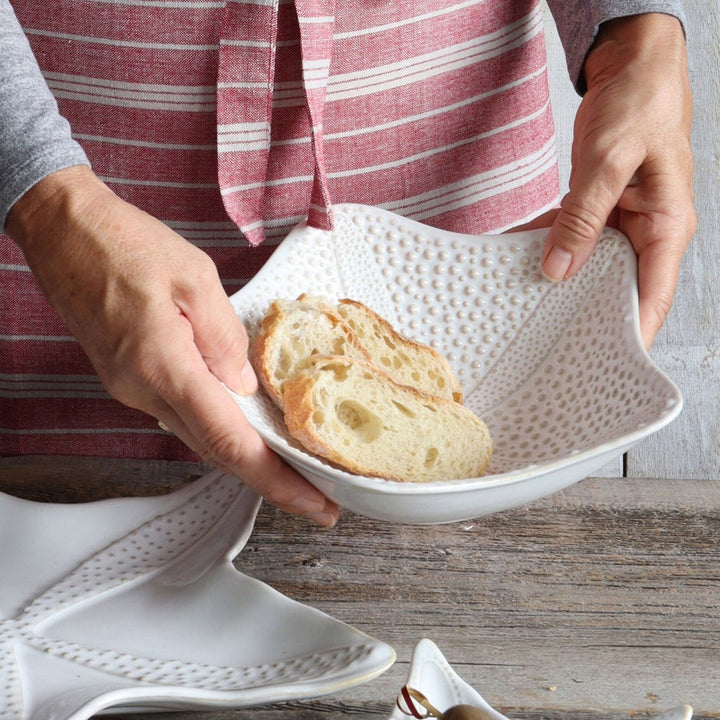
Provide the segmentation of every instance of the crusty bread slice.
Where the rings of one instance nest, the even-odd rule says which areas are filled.
[[[426,393],[450,398],[458,402],[462,402],[463,396],[461,386],[446,358],[432,347],[403,336],[384,318],[376,313],[363,303],[350,299],[341,299],[334,307],[321,298],[302,295],[298,300],[337,312],[356,334],[370,356],[372,362],[385,371],[398,383],[404,384]]]
[[[387,374],[370,363],[341,356],[327,357],[317,355],[309,359],[306,368],[285,383],[284,394],[285,421],[290,434],[307,449],[354,473],[402,481],[425,482],[474,477],[484,474],[489,464],[492,451],[492,441],[485,423],[464,406],[449,399],[421,393],[412,388],[393,382]]]
[[[276,300],[270,305],[250,346],[250,359],[262,385],[278,407],[283,408],[283,388],[287,380],[294,376],[304,365],[310,357],[316,354],[331,355],[342,355],[362,359],[370,359],[353,332],[337,313],[317,305],[298,301]]]

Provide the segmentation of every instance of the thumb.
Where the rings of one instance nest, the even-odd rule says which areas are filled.
[[[569,192],[562,200],[560,209],[549,231],[541,260],[541,269],[547,279],[555,281],[563,280],[577,273],[592,254],[600,235],[632,175],[626,177],[610,171],[608,167],[602,164],[583,163],[584,169],[573,168]]]

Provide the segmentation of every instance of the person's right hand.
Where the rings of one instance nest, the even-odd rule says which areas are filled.
[[[630,239],[638,259],[639,324],[644,343],[648,350],[671,308],[683,257],[697,226],[693,194],[693,161],[691,141],[692,100],[684,33],[680,22],[670,15],[651,12],[604,22],[584,64],[584,76],[588,87],[575,118],[570,184],[547,238],[542,263],[543,274],[551,280],[562,280],[575,274],[592,254],[604,225],[614,225]]]
[[[79,340],[107,390],[120,402],[154,416],[208,462],[234,475],[284,511],[305,516],[326,527],[336,524],[339,508],[269,449],[253,430],[222,384],[243,395],[256,391],[258,382],[247,360],[247,336],[225,293],[211,258],[157,220],[117,197],[87,167],[78,166],[55,172],[37,184],[12,207],[5,230],[18,243],[40,285],[71,332]]]

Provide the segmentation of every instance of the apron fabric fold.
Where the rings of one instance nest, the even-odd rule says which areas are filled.
[[[380,3],[375,0],[191,0],[143,3],[96,0],[11,0],[49,86],[98,175],[118,195],[151,214],[212,257],[227,293],[234,293],[250,280],[293,226],[303,221],[324,229],[332,226],[332,204],[356,202],[377,206],[447,230],[475,234],[499,231],[527,220],[558,202],[558,185],[553,126],[546,74],[542,8],[538,0],[397,0]],[[81,349],[42,294],[16,245],[0,234],[0,455],[45,454],[190,459],[194,454],[158,428],[155,419],[121,405],[106,393]]]

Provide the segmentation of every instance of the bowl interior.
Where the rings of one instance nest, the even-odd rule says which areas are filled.
[[[676,388],[649,359],[642,345],[637,322],[636,257],[625,236],[607,227],[591,259],[577,276],[558,284],[544,280],[538,268],[547,230],[480,236],[461,235],[432,228],[376,208],[356,205],[335,206],[335,229],[329,232],[300,225],[286,238],[257,276],[231,300],[252,334],[271,300],[296,297],[303,292],[335,298],[349,297],[366,303],[403,333],[436,348],[448,358],[464,388],[465,404],[486,421],[495,442],[493,460],[485,480],[560,462],[617,445],[619,453],[628,442],[663,426],[679,412],[681,399]],[[305,467],[341,477],[349,476],[304,452],[286,433],[281,414],[263,394],[240,401],[250,421],[273,448]]]

